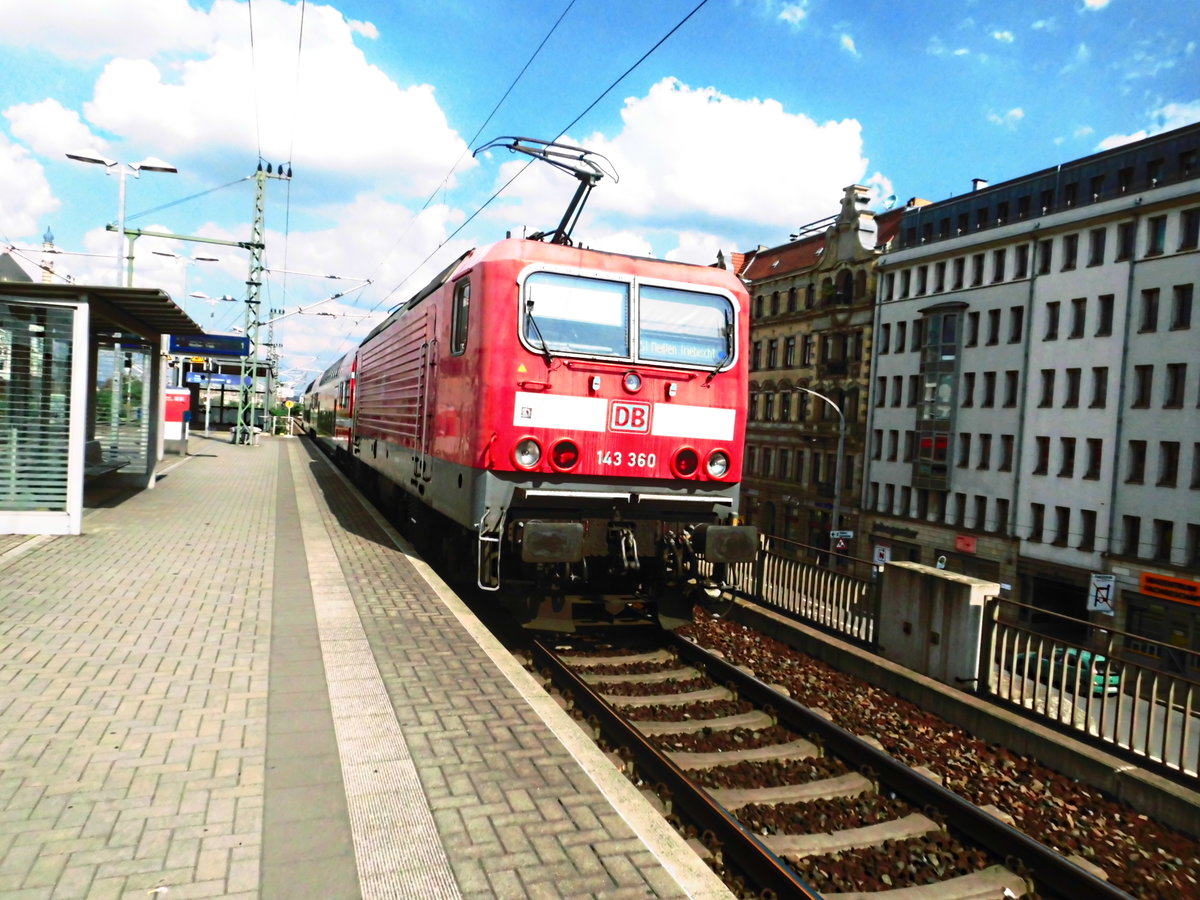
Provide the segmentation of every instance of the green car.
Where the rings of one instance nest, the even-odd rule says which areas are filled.
[[[1090,678],[1093,694],[1120,694],[1120,674],[1115,665],[1110,666],[1105,656],[1076,648],[1056,647],[1049,656],[1039,656],[1036,651],[1016,655],[1013,659],[1012,669],[1015,674],[1034,676],[1072,690],[1078,685],[1080,689],[1085,688]],[[1026,668],[1026,656],[1030,658]]]

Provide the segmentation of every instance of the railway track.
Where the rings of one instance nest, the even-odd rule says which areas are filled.
[[[748,672],[677,636],[665,635],[663,645],[635,651],[556,649],[535,640],[531,649],[534,665],[624,760],[633,778],[656,791],[668,816],[689,835],[697,838],[732,888],[742,896],[856,898],[904,888],[903,900],[1003,897],[1058,898],[1126,898],[1130,896],[1008,825],[999,812],[979,808],[941,786],[930,772],[911,769],[868,741],[851,734]]]

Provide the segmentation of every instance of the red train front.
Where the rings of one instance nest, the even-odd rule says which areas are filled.
[[[700,560],[717,564],[751,558],[757,546],[756,530],[735,524],[745,420],[748,295],[735,277],[720,269],[631,257],[527,240],[507,240],[466,254],[370,334],[357,351],[350,455],[409,526],[406,531],[426,549],[441,552],[457,572],[472,573],[480,588],[497,591],[523,618],[538,627],[565,628],[690,609],[692,591],[713,586],[701,574]]]

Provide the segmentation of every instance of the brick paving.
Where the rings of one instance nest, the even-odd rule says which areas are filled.
[[[0,895],[6,898],[209,897],[727,897],[727,893],[556,706],[423,566],[396,547],[388,528],[362,506],[305,442],[268,438],[254,448],[192,437],[190,458],[167,464],[156,487],[87,513],[81,537],[0,538]]]

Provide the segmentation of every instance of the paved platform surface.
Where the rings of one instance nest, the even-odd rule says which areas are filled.
[[[310,446],[299,439],[264,437],[256,448],[193,436],[189,456],[164,459],[155,488],[130,496],[93,488],[80,537],[0,537],[0,896],[7,898],[245,898],[726,897],[730,894],[512,657]]]

